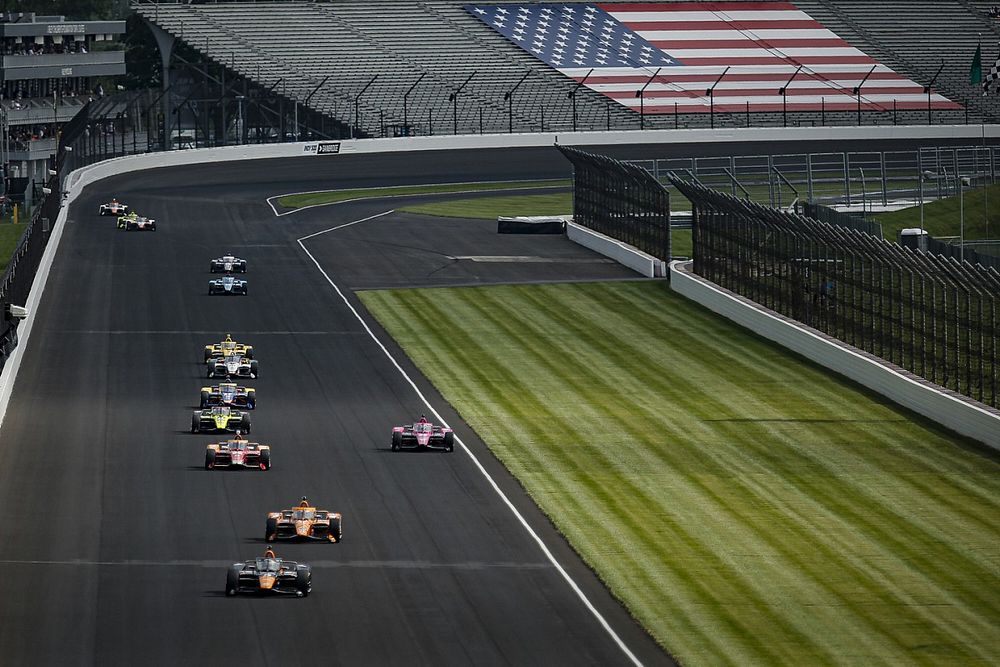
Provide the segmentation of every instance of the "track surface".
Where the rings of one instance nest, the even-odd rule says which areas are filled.
[[[406,200],[323,207],[275,220],[263,198],[292,191],[415,183],[567,177],[568,165],[553,149],[400,155],[313,157],[139,172],[93,185],[74,203],[0,436],[0,505],[6,518],[0,529],[0,560],[4,571],[0,610],[0,663],[16,665],[341,664],[625,664],[625,658],[463,452],[437,455],[390,454],[388,428],[426,410],[294,239],[406,204]],[[481,283],[490,281],[628,278],[630,274],[559,238],[498,237],[490,224],[395,214],[309,239],[307,246],[335,281],[347,288]],[[205,444],[219,438],[186,433],[202,378],[201,347],[228,332],[255,345],[262,371],[252,437],[273,445],[275,469],[266,473],[206,472],[201,468]],[[294,504],[302,494],[345,515],[345,541],[338,545],[280,545],[278,554],[314,564],[314,594],[306,599],[225,599],[222,590],[226,564],[261,553],[264,512]],[[461,436],[623,640],[646,665],[670,662],[553,530],[528,497],[390,341],[387,346]],[[250,260],[249,297],[206,297],[207,260],[228,250]],[[125,233],[93,214],[99,202],[114,195],[162,222],[156,233]],[[629,157],[669,156],[683,151],[663,146],[608,149]],[[484,262],[457,258],[481,255],[526,256],[551,260]],[[750,147],[709,148],[747,155]]]
[[[213,184],[214,173],[229,181],[229,168],[143,172],[91,187],[75,202],[0,437],[0,503],[9,519],[0,530],[0,557],[5,573],[0,606],[0,640],[5,664],[57,665],[214,664],[625,664],[625,658],[463,452],[424,455],[388,452],[389,428],[426,410],[301,249],[295,238],[385,209],[376,205],[318,209],[297,219],[274,219],[262,196],[292,189],[281,183],[265,194],[252,186]],[[306,241],[334,279],[346,285],[464,284],[507,279],[624,278],[631,274],[557,237],[498,237],[488,224],[398,215],[364,223]],[[220,437],[187,433],[202,378],[201,347],[228,332],[255,345],[261,368],[252,437],[273,445],[275,469],[266,473],[203,471],[204,446]],[[230,599],[221,595],[226,564],[261,553],[265,512],[295,503],[303,495],[346,516],[343,544],[278,545],[278,554],[314,565],[314,593],[308,599]],[[648,665],[668,660],[600,585],[483,446],[395,349],[399,357],[633,651]],[[208,260],[229,250],[250,260],[249,297],[207,297]],[[156,233],[124,233],[92,212],[112,193],[162,222]],[[525,255],[559,261],[478,262],[444,256]]]

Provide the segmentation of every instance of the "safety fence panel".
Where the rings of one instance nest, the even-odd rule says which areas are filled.
[[[710,281],[935,383],[994,407],[1000,407],[1000,361],[1000,274],[996,269],[934,253],[910,249],[857,230],[826,223],[713,191],[676,174],[666,175],[671,184],[693,203],[694,272]]]
[[[642,167],[604,156],[590,154],[576,149],[559,146],[559,150],[574,166],[574,221],[578,224],[628,244],[660,260],[667,261],[671,259],[669,194],[650,172]]]

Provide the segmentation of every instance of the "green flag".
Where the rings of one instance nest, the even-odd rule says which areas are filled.
[[[970,69],[969,78],[970,84],[975,85],[981,85],[982,81],[982,62],[981,45],[977,45],[977,49],[974,56]]]

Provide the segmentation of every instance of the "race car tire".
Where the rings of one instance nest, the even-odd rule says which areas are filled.
[[[392,433],[392,440],[391,451],[399,451],[401,447],[402,437],[402,433],[397,431]]]
[[[209,378],[213,378],[214,376],[214,369],[213,365],[209,365],[207,369],[207,377]]]
[[[261,464],[264,470],[269,470],[271,467],[271,461],[270,450],[263,450],[261,453]]]
[[[191,432],[194,433],[200,433],[200,414],[196,412],[192,415],[192,419]]]
[[[330,528],[330,533],[334,538],[335,542],[340,543],[342,540],[342,518],[332,518]]]
[[[204,351],[204,361],[207,363],[209,359],[210,359],[212,355],[212,351],[210,349],[206,348]]]
[[[246,273],[247,271],[247,265],[246,261],[244,261],[240,263],[239,268],[239,272],[242,273]]]
[[[258,364],[257,360],[250,360],[250,373],[253,378],[259,378]]]
[[[444,434],[444,442],[446,451],[450,452],[454,451],[454,432],[448,432]]]
[[[216,451],[211,449],[207,449],[205,459],[205,469],[208,470],[213,469],[216,458]]]
[[[231,565],[227,573],[226,594],[228,596],[234,596],[237,594],[239,587],[239,575],[242,569],[240,565]]]
[[[265,540],[266,542],[270,542],[274,540],[276,536],[277,530],[277,519],[270,517],[266,519]]]
[[[311,591],[311,568],[307,565],[299,565],[298,567],[296,581],[296,588],[300,597],[306,597]]]
[[[248,359],[253,360],[254,356],[254,350],[252,346],[246,346],[244,356]]]
[[[156,227],[155,223],[154,223],[150,225],[150,230],[152,231],[156,231]]]
[[[201,391],[200,400],[200,405],[201,409],[205,409],[208,405],[210,398],[210,393],[206,391]]]
[[[251,433],[251,421],[249,415],[243,415],[241,422],[240,430],[244,433]]]
[[[248,295],[248,287],[244,285],[242,293],[244,296]]]

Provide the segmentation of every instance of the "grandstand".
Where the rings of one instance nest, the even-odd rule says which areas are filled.
[[[451,0],[384,0],[376,11],[364,0],[331,0],[324,2],[292,1],[272,2],[139,3],[134,7],[146,20],[257,89],[279,94],[291,107],[321,114],[335,127],[319,134],[365,136],[522,131],[656,127],[799,125],[845,125],[857,123],[848,90],[837,91],[840,105],[794,107],[786,118],[775,104],[744,112],[720,102],[711,113],[676,113],[666,105],[640,120],[632,90],[619,93],[629,106],[590,89],[542,61],[473,15],[462,2]],[[946,64],[932,91],[944,95],[946,104],[934,104],[933,123],[966,122],[967,113],[946,100],[969,104],[968,122],[992,119],[995,110],[968,82],[968,69],[980,34],[996,35],[997,26],[984,9],[964,0],[870,3],[864,0],[800,0],[794,5],[854,47],[910,82],[907,104],[863,104],[864,124],[927,123],[926,107],[912,98],[930,82],[942,61]],[[992,39],[984,42],[984,66],[992,62]],[[614,13],[615,1],[600,6]]]

